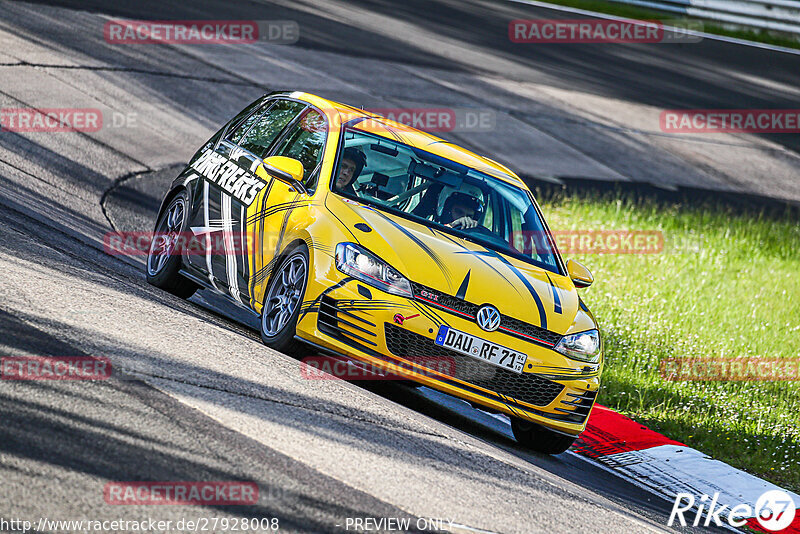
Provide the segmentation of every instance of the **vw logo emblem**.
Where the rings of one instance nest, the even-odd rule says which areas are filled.
[[[499,327],[501,319],[499,311],[493,306],[489,305],[485,305],[479,309],[476,317],[478,326],[486,331],[495,331]]]

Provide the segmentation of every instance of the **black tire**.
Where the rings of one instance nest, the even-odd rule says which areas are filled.
[[[560,434],[534,423],[520,419],[512,417],[511,424],[513,433],[518,442],[528,448],[536,452],[553,455],[562,453],[568,450],[570,446],[575,442],[577,436],[568,436]]]
[[[295,339],[297,324],[303,299],[307,285],[309,270],[309,252],[304,246],[300,246],[285,255],[278,268],[273,274],[265,293],[260,325],[262,341],[270,348],[291,355],[297,355],[303,347],[303,343]],[[302,264],[303,268],[303,274],[291,270]]]
[[[154,233],[158,235],[152,241],[146,264],[146,274],[148,283],[182,298],[188,298],[195,293],[199,286],[179,274],[182,261],[180,254],[174,252],[175,244],[173,240],[170,244],[166,236],[175,235],[181,235],[185,230],[188,223],[188,212],[189,208],[188,193],[184,190],[175,195],[160,213],[157,220]]]

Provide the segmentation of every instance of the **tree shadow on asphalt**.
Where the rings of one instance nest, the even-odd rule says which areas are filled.
[[[304,532],[339,531],[333,526],[348,517],[384,516],[389,517],[412,517],[403,512],[321,474],[308,467],[220,425],[196,411],[166,400],[164,395],[136,380],[121,380],[116,376],[101,382],[0,382],[0,410],[3,414],[3,424],[0,430],[0,450],[6,495],[19,495],[12,487],[30,475],[30,462],[47,464],[54,467],[40,470],[41,475],[54,477],[48,486],[49,502],[69,502],[77,497],[81,502],[92,503],[93,519],[131,514],[130,518],[143,513],[145,506],[104,507],[103,488],[109,481],[232,481],[255,482],[259,488],[260,499],[256,505],[172,506],[165,510],[148,510],[150,516],[195,518],[207,515],[211,510],[242,518],[278,518],[281,530]],[[0,310],[0,351],[5,355],[87,355],[73,346],[32,325],[33,317],[18,318]],[[15,510],[23,507],[37,509],[43,502],[16,503]],[[76,479],[67,473],[87,474],[89,479]],[[162,433],[169,430],[169,439]]]
[[[282,427],[300,429],[311,439],[317,437],[336,442],[343,446],[380,455],[389,455],[394,460],[410,466],[422,463],[434,469],[446,472],[456,472],[469,479],[484,483],[489,482],[500,490],[514,488],[514,484],[536,485],[536,481],[518,468],[451,444],[446,437],[353,405],[313,396],[315,385],[333,389],[346,398],[356,387],[341,381],[300,381],[310,388],[307,394],[297,390],[292,391],[188,363],[133,346],[125,345],[88,328],[83,330],[50,319],[43,321],[35,315],[14,313],[25,324],[41,325],[41,330],[58,331],[69,328],[75,338],[92,339],[92,355],[110,357],[117,377],[135,380],[152,378],[169,381],[184,394],[256,417]],[[254,351],[261,349],[265,363],[285,361],[285,356],[270,351],[252,339]],[[9,336],[4,342],[4,351],[25,350],[25,339]],[[230,403],[231,395],[239,396],[244,402]],[[58,355],[64,355],[65,346],[57,346]],[[296,374],[301,377],[300,363],[296,362]],[[19,327],[19,322],[12,322],[12,331]],[[106,425],[98,421],[95,431]],[[99,387],[93,384],[83,387]]]

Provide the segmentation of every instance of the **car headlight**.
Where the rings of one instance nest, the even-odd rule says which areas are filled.
[[[593,363],[598,363],[601,350],[601,342],[598,330],[595,329],[587,331],[564,336],[555,347],[554,349],[568,357],[577,360]]]
[[[352,243],[339,243],[336,248],[335,260],[337,268],[343,273],[372,286],[392,294],[411,298],[413,295],[409,281],[396,270],[360,246]]]

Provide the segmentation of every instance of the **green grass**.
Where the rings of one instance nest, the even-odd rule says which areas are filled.
[[[660,203],[652,199],[637,199],[623,193],[559,194],[543,200],[543,210],[553,230],[600,229],[661,230],[665,239],[665,252],[648,255],[570,255],[594,272],[596,283],[581,294],[597,318],[604,336],[606,364],[599,401],[671,437],[727,463],[795,491],[800,491],[800,382],[671,382],[661,378],[658,363],[666,357],[732,357],[748,356],[800,358],[800,224],[796,215],[781,217],[747,214],[737,210],[709,204],[691,206]]]
[[[605,0],[544,0],[549,3],[593,11],[632,19],[651,20],[656,20],[668,23],[673,23],[677,21],[702,21],[704,32],[720,35],[791,48],[800,48],[800,41],[792,35],[769,32],[741,29],[736,29],[695,18],[651,10]]]

